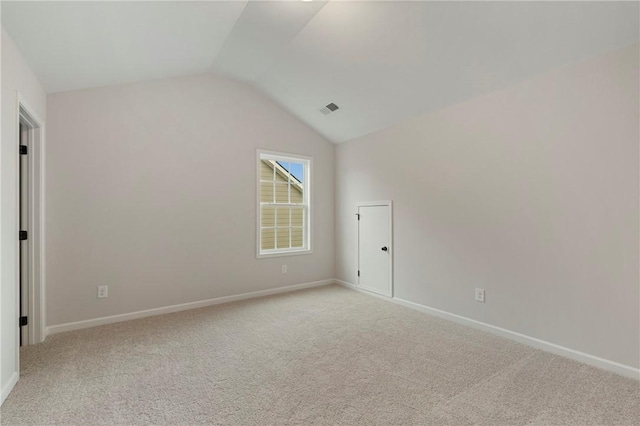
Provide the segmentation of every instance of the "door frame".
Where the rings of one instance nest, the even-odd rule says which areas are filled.
[[[19,220],[20,208],[20,158],[19,149],[21,124],[26,127],[29,147],[28,159],[29,165],[29,196],[28,239],[29,243],[28,305],[28,342],[23,342],[23,345],[40,343],[46,338],[45,331],[45,192],[46,185],[45,172],[45,123],[33,110],[18,91],[16,101],[17,116],[16,123],[16,167],[16,216]],[[21,266],[21,242],[16,238],[16,267],[19,274]],[[18,279],[18,293],[16,299],[16,312],[20,312],[19,298],[20,284]],[[21,222],[17,219],[16,223],[18,228]],[[20,229],[15,229],[15,236]],[[17,334],[21,332],[18,326]]]
[[[374,293],[387,297],[392,298],[394,297],[393,263],[394,252],[393,229],[393,204],[392,200],[382,200],[384,201],[360,202],[356,202],[356,256],[357,270],[360,271],[360,225],[359,216],[361,207],[365,207],[384,206],[388,207],[389,215],[389,284],[388,295],[375,292]],[[368,289],[361,287],[359,274],[356,274],[355,282],[357,287],[370,292]]]

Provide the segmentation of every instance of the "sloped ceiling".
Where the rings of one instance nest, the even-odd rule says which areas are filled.
[[[639,2],[355,2],[334,0],[330,1],[92,2],[2,2],[2,24],[18,45],[48,93],[205,72],[218,72],[251,84],[334,142],[349,140],[419,114],[438,109],[523,80],[551,69],[639,42]],[[341,108],[326,116],[318,110],[333,101]]]

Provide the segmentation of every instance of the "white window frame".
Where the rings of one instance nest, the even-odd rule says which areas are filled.
[[[312,186],[313,158],[308,156],[257,149],[256,159],[256,258],[265,258],[307,254],[312,254],[312,207],[311,202],[313,189]],[[262,250],[261,237],[261,206],[262,204],[260,195],[261,173],[261,161],[264,160],[303,163],[303,184],[304,188],[303,193],[303,247],[299,248],[287,248]],[[271,203],[277,207],[278,203]]]

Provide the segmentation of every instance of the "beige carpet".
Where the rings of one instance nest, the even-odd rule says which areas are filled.
[[[148,424],[311,425],[315,424],[406,425],[471,424],[504,425],[542,424],[546,425],[639,424],[640,382],[628,379],[337,286],[330,286],[309,290],[54,335],[44,343],[22,349],[22,377],[1,409],[2,424],[127,425]]]

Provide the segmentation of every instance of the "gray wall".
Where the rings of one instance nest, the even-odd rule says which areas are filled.
[[[47,210],[47,326],[326,279],[334,278],[334,145],[251,88],[240,83],[210,75],[203,75],[48,95]],[[256,255],[256,148],[313,156],[313,254],[257,260]],[[96,299],[96,286],[109,285],[109,298]],[[281,264],[288,264],[288,274],[281,274]]]
[[[523,83],[403,123],[338,146],[336,170],[336,224],[337,278],[355,283],[355,202],[390,199],[394,200],[395,296],[400,298],[507,329],[637,368],[639,364],[639,210],[638,159],[639,155],[638,44],[629,48],[555,71]],[[474,287],[486,289],[486,304],[474,302]]]

